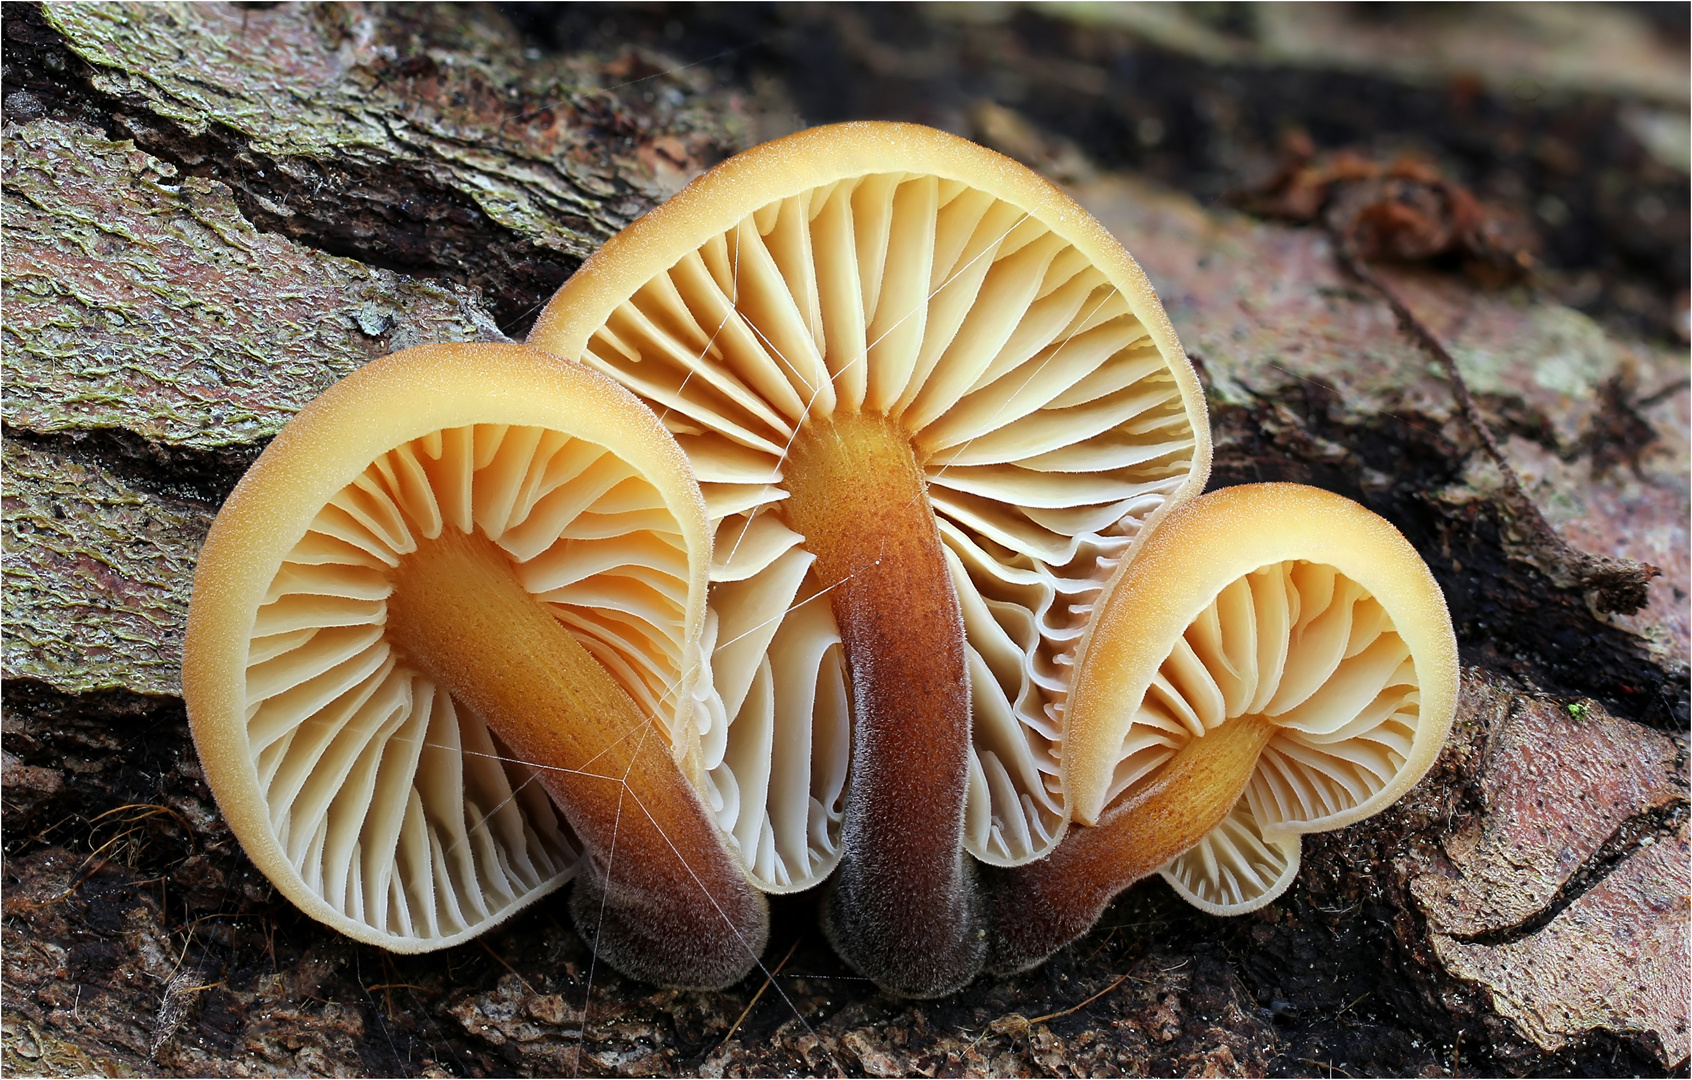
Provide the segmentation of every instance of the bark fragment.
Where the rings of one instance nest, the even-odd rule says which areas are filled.
[[[1487,986],[1495,1009],[1513,1021],[1540,1048],[1554,1052],[1598,1031],[1639,1033],[1665,1068],[1683,1069],[1688,1058],[1687,898],[1689,847],[1684,821],[1677,832],[1660,842],[1637,849],[1597,886],[1555,917],[1543,931],[1523,940],[1494,946],[1435,936],[1435,948],[1451,974]]]
[[[181,645],[196,553],[215,513],[210,507],[139,491],[102,467],[14,437],[4,443],[6,548],[4,610],[8,631],[4,655],[4,677],[38,679],[67,692],[117,687],[148,694],[180,694]]]
[[[1412,881],[1410,890],[1429,921],[1434,951],[1451,975],[1485,986],[1497,1011],[1513,1020],[1534,1044],[1547,1051],[1558,1051],[1595,1031],[1630,1031],[1646,1037],[1663,1067],[1678,1068],[1687,1060],[1689,999],[1692,995],[1684,960],[1688,944],[1685,743],[1616,719],[1590,703],[1555,704],[1485,688],[1465,699],[1467,715],[1486,716],[1491,726],[1480,780],[1481,816],[1442,839],[1444,857]]]
[[[1563,707],[1552,702],[1493,693],[1492,702],[1471,702],[1471,708],[1504,710],[1491,732],[1481,779],[1484,817],[1443,840],[1451,864],[1415,882],[1411,889],[1439,934],[1470,939],[1520,929],[1560,896],[1599,853],[1601,847],[1634,819],[1686,803],[1686,782],[1678,771],[1680,751],[1671,738],[1616,719],[1595,705],[1574,701]]]
[[[427,341],[487,340],[503,337],[473,295],[324,254],[258,230],[242,215],[225,183],[181,174],[176,166],[82,125],[44,119],[11,128],[4,152],[7,311],[3,333],[8,357],[6,424],[38,433],[118,427],[159,442],[205,450],[266,441],[308,400],[361,365],[398,348]]]
[[[696,73],[673,72],[650,55],[538,57],[527,61],[507,26],[464,9],[381,4],[240,6],[130,3],[41,8],[41,17],[68,49],[94,103],[110,110],[114,127],[187,172],[219,178],[235,189],[243,211],[258,227],[376,265],[439,276],[479,287],[506,329],[519,333],[577,263],[605,239],[742,140],[732,114]],[[644,84],[619,97],[621,84]]]

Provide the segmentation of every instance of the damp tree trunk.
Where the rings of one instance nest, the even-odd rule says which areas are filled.
[[[1102,91],[1102,59],[1078,46],[1062,80],[1017,51],[1025,23],[935,25],[930,50],[996,50],[1028,85],[1022,114],[969,97],[894,93],[915,78],[857,11],[759,13],[761,28],[684,23],[643,9],[539,34],[546,5],[524,14],[528,39],[486,10],[368,5],[7,5],[4,14],[5,623],[3,1068],[12,1073],[483,1075],[597,1073],[1301,1074],[1339,1066],[1354,1075],[1683,1069],[1687,1054],[1687,397],[1684,350],[1564,308],[1533,282],[1488,288],[1452,269],[1352,262],[1326,229],[1247,217],[1128,172],[1038,118]],[[1031,974],[978,982],[953,998],[911,1005],[877,994],[827,951],[811,896],[779,902],[764,974],[722,993],[657,991],[598,967],[554,904],[443,955],[399,958],[343,939],[294,912],[245,861],[205,788],[183,715],[177,667],[195,554],[218,505],[271,436],[318,391],[370,359],[422,341],[519,339],[548,295],[604,240],[717,159],[796,124],[809,48],[889,91],[863,112],[940,122],[1048,170],[1120,238],[1151,275],[1210,393],[1218,485],[1276,478],[1318,484],[1360,500],[1405,531],[1447,591],[1466,665],[1458,722],[1436,770],[1399,805],[1370,823],[1307,841],[1299,884],[1263,913],[1225,921],[1190,910],[1155,880],[1125,893],[1095,931]]]

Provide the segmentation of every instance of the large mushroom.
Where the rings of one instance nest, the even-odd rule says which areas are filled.
[[[204,769],[226,818],[255,864],[301,909],[351,937],[405,953],[447,947],[482,931],[580,873],[571,906],[578,926],[618,968],[658,982],[717,987],[741,977],[766,940],[767,908],[725,846],[694,785],[703,783],[693,689],[699,674],[709,536],[697,487],[678,448],[648,410],[603,376],[521,345],[424,346],[381,359],[336,384],[298,414],[247,473],[218,516],[198,561],[183,668],[187,708]]]
[[[1459,675],[1455,639],[1440,588],[1414,549],[1390,524],[1342,496],[1293,484],[1254,484],[1212,492],[1171,513],[1111,586],[1087,635],[1070,699],[1063,771],[1078,823],[1047,860],[1005,872],[998,883],[993,967],[1004,971],[1030,967],[1089,928],[1118,891],[1159,870],[1183,897],[1212,913],[1234,914],[1264,906],[1289,887],[1297,868],[1300,834],[1339,828],[1372,815],[1401,797],[1433,765],[1454,716]]]
[[[1203,488],[1210,440],[1200,387],[1144,274],[1099,224],[1049,183],[1009,159],[935,130],[909,124],[855,123],[806,131],[735,156],[611,240],[578,271],[541,314],[528,342],[611,375],[649,402],[684,447],[702,484],[716,543],[709,618],[714,684],[701,690],[706,777],[713,806],[763,889],[805,888],[837,869],[824,920],[841,955],[881,985],[909,995],[943,994],[973,978],[985,956],[987,929],[964,851],[991,865],[1015,866],[1048,853],[1070,821],[1059,751],[1073,656],[1098,591],[1133,544],[1171,508]]]

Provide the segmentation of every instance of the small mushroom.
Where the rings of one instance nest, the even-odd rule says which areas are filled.
[[[713,805],[763,889],[803,889],[836,870],[825,922],[841,955],[884,987],[919,996],[944,993],[970,980],[984,958],[986,933],[965,850],[990,865],[1017,865],[1049,852],[1070,821],[1058,752],[1072,659],[1099,590],[1131,546],[1172,507],[1202,489],[1210,457],[1202,391],[1145,276],[1103,227],[1044,179],[1004,157],[938,131],[910,124],[854,123],[805,131],[731,158],[610,241],[557,293],[528,341],[613,376],[649,402],[685,448],[701,482],[717,543],[707,636],[715,642],[702,741]]]
[[[1090,927],[1117,892],[1157,870],[1189,901],[1218,915],[1252,911],[1283,893],[1297,871],[1300,834],[1339,828],[1372,815],[1398,799],[1427,772],[1443,743],[1455,712],[1458,672],[1456,643],[1442,593],[1418,554],[1390,524],[1348,499],[1317,489],[1278,482],[1229,488],[1203,496],[1171,514],[1110,587],[1087,638],[1070,699],[1064,773],[1078,824],[1047,860],[1004,872],[998,885],[993,968],[1006,971],[1029,968]]]
[[[697,487],[679,450],[648,410],[603,376],[521,345],[444,345],[413,348],[367,365],[306,406],[265,451],[223,507],[199,557],[182,674],[196,746],[222,811],[252,860],[299,908],[351,937],[405,953],[446,947],[479,933],[580,874],[571,905],[577,924],[615,966],[648,980],[717,987],[742,977],[765,943],[768,910],[729,853],[693,785],[702,782],[692,686],[699,674],[709,536]]]

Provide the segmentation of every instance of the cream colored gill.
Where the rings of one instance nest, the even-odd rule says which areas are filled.
[[[1065,764],[1080,820],[1092,821],[1109,802],[1148,779],[1184,745],[1242,716],[1265,716],[1276,728],[1232,814],[1198,845],[1163,868],[1165,878],[1190,901],[1213,912],[1242,912],[1269,902],[1289,885],[1298,865],[1299,834],[1337,828],[1369,816],[1396,800],[1426,772],[1439,752],[1455,711],[1457,666],[1455,642],[1441,592],[1419,556],[1388,523],[1341,496],[1297,485],[1267,484],[1224,489],[1203,497],[1172,514],[1111,589],[1084,649],[1083,670],[1075,689]]]
[[[1213,915],[1239,915],[1268,905],[1285,892],[1295,880],[1300,865],[1301,842],[1298,836],[1266,839],[1249,805],[1243,800],[1198,845],[1163,866],[1158,873],[1189,903]]]
[[[696,784],[701,776],[694,709],[709,549],[703,506],[682,454],[649,412],[618,386],[591,372],[521,345],[424,346],[378,360],[330,389],[295,418],[242,480],[208,535],[196,575],[184,665],[185,697],[202,763],[225,816],[255,863],[298,907],[349,936],[405,953],[463,942],[571,878],[579,855],[573,837],[524,762],[514,760],[482,720],[394,653],[384,638],[390,567],[447,528],[481,533],[511,556],[521,586],[541,600],[671,739],[677,759]]]
[[[869,410],[899,418],[923,467],[965,625],[974,732],[965,824],[966,849],[985,862],[1013,866],[1049,851],[1069,821],[1059,753],[1073,657],[1099,589],[1136,540],[1169,508],[1203,489],[1211,449],[1201,390],[1161,307],[1140,269],[1099,224],[1049,182],[1006,158],[944,133],[908,124],[854,123],[803,132],[733,157],[606,244],[548,304],[529,342],[614,376],[650,403],[687,452],[704,491],[715,538],[711,605],[716,624],[713,701],[701,738],[717,811],[765,889],[806,888],[837,862],[849,695],[835,627],[808,551],[781,514],[784,455],[800,425],[811,419]],[[799,778],[769,764],[771,754],[810,773]]]

